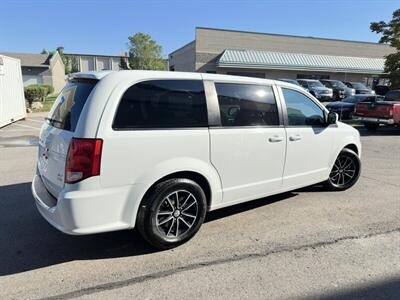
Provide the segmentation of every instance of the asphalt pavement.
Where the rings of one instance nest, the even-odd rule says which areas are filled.
[[[135,230],[85,236],[68,236],[51,227],[37,212],[30,191],[30,183],[35,169],[37,137],[44,115],[32,114],[25,120],[0,129],[0,299],[70,299],[74,298],[91,299],[244,299],[400,299],[400,129],[384,128],[371,133],[360,128],[363,147],[362,174],[356,186],[344,192],[325,192],[319,185],[300,190],[254,201],[209,213],[205,223],[199,232],[189,243],[169,251],[158,251],[148,246]]]

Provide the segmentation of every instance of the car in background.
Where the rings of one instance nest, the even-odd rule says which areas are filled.
[[[343,81],[343,82],[347,87],[355,89],[356,94],[375,94],[375,91],[367,87],[362,83],[358,82],[347,82]]]
[[[377,95],[380,95],[384,96],[390,91],[390,87],[387,85],[378,85],[376,86],[375,86],[374,90]]]
[[[357,103],[362,102],[366,102],[370,103],[375,102],[380,100],[384,100],[382,96],[370,95],[359,94],[357,95],[350,96],[345,98],[341,101],[332,102],[326,105],[326,107],[330,112],[334,112],[338,114],[339,118],[339,120],[351,120],[352,118],[353,112],[355,107]]]
[[[333,97],[333,90],[324,86],[319,80],[309,79],[297,79],[298,83],[304,88],[307,88],[311,94],[319,100],[322,101],[331,101]]]
[[[365,102],[361,102],[356,105],[354,111],[353,115],[353,119],[361,121],[368,130],[373,130],[378,128],[381,124],[386,125],[392,125],[400,127],[400,90],[393,90],[388,92],[382,101],[378,101],[370,103]]]
[[[344,83],[338,80],[329,80],[325,79],[323,80],[319,80],[325,87],[330,88],[333,90],[333,100],[339,101],[342,99],[346,98],[346,97],[355,95],[355,89],[347,87]]]
[[[277,80],[289,83],[291,83],[304,88],[307,92],[309,92],[309,89],[307,88],[305,88],[301,85],[299,84],[297,80],[293,79],[280,78],[278,79]]]

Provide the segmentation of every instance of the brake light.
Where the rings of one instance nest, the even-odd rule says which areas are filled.
[[[100,175],[101,154],[102,150],[102,145],[103,141],[100,139],[73,138],[70,143],[67,155],[66,165],[65,170],[65,183],[76,183],[84,179],[94,176]]]

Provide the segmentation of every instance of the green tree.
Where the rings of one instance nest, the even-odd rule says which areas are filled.
[[[56,52],[58,52],[60,56],[65,67],[65,74],[67,74],[71,73],[71,62],[69,58],[64,55],[64,47],[62,46],[60,46],[56,48]]]
[[[162,48],[157,42],[152,39],[150,35],[139,32],[132,36],[128,37],[129,59],[128,57],[129,65],[130,69],[147,70],[164,70],[165,66],[162,57]]]
[[[124,70],[128,70],[129,69],[128,64],[127,65],[126,59],[122,58],[120,58],[120,65],[119,63],[120,68]]]
[[[64,52],[64,47],[60,46],[56,48],[56,50],[59,54],[64,64],[65,68],[65,74],[69,74],[71,73],[78,72],[79,70],[79,66],[78,59],[75,57],[70,57],[65,55]]]
[[[383,21],[377,22],[373,22],[369,25],[372,32],[376,32],[378,34],[383,34],[378,43],[390,44],[397,51],[384,57],[386,58],[384,72],[388,74],[384,76],[390,79],[393,88],[400,88],[400,9],[398,9],[393,12],[392,20],[388,22]]]

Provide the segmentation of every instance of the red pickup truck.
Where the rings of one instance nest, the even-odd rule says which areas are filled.
[[[360,102],[355,106],[353,115],[353,119],[361,121],[367,129],[372,130],[378,128],[380,124],[397,126],[400,127],[400,90],[392,90],[387,93],[382,101],[368,102]]]

